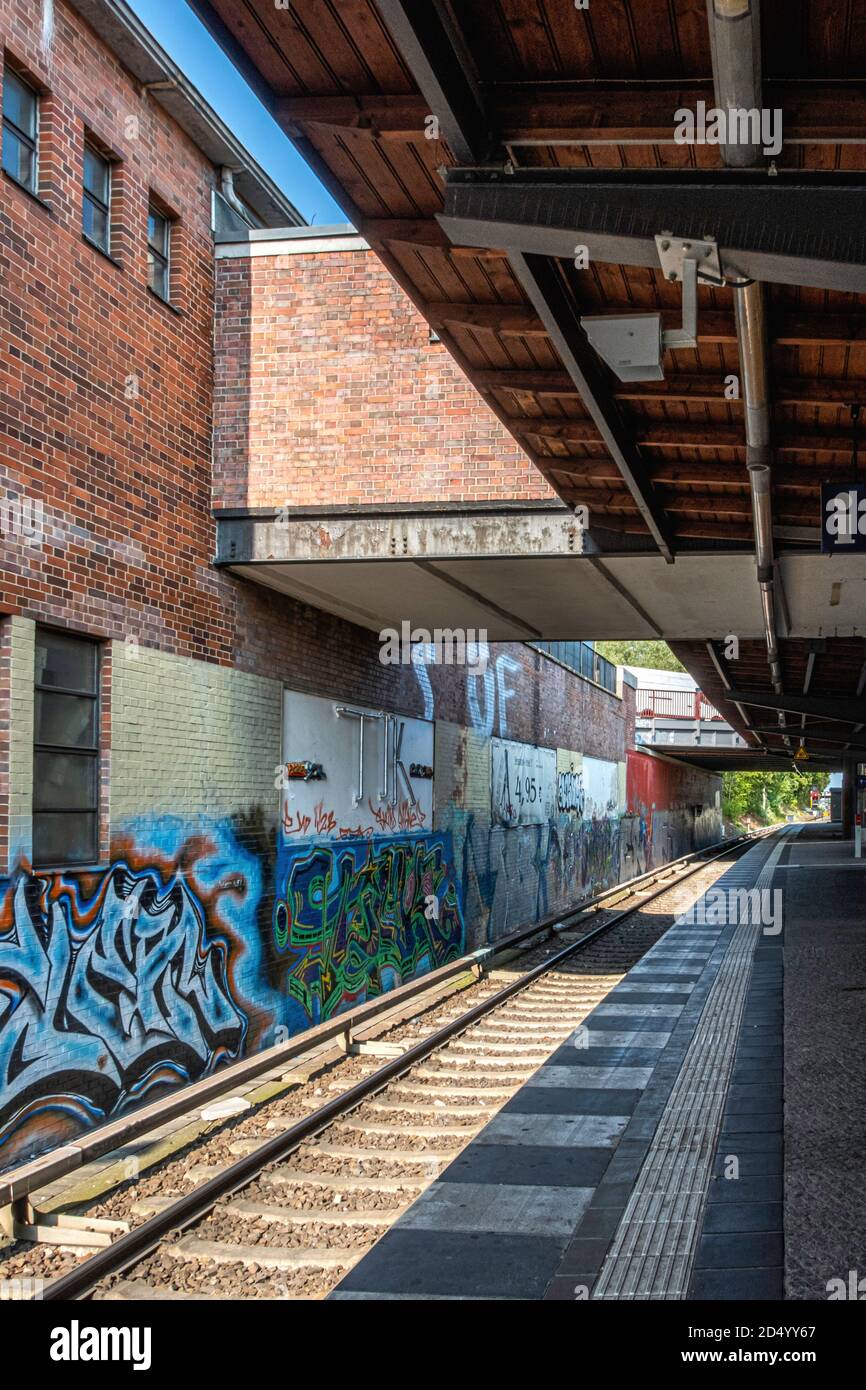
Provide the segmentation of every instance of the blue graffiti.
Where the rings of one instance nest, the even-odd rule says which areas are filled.
[[[228,919],[244,914],[248,926],[255,921],[255,900],[238,868],[239,856],[220,852],[219,837],[188,841],[184,853],[178,853],[172,825],[161,833],[162,851],[175,851],[169,860],[153,847],[118,859],[99,876],[41,875],[21,871],[7,887],[0,929],[0,1161],[36,1150],[112,1117],[168,1088],[201,1078],[242,1054],[248,1041],[249,1020],[236,995],[236,937]],[[256,946],[254,929],[248,932],[249,950]]]
[[[458,957],[464,946],[463,916],[454,873],[450,835],[426,835],[356,839],[283,847],[278,874],[279,889],[274,914],[274,940],[284,964],[283,975],[286,996],[297,1005],[296,1026],[304,1027]]]

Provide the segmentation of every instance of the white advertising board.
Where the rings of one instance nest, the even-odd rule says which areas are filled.
[[[508,827],[546,823],[554,813],[556,802],[557,762],[556,750],[494,738],[491,743],[492,820]]]
[[[281,819],[283,836],[291,842],[430,831],[433,818],[434,725],[430,722],[287,690],[284,694],[283,739],[283,765],[275,771],[275,781],[281,788]],[[304,765],[310,765],[313,775],[304,775]]]

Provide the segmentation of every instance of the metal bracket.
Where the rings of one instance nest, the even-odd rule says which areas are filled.
[[[660,263],[666,279],[673,283],[680,282],[683,288],[683,328],[663,331],[663,345],[665,349],[693,348],[697,347],[697,285],[699,280],[718,287],[726,283],[721,267],[718,246],[714,238],[710,237],[700,240],[680,238],[669,232],[663,232],[655,237]]]
[[[0,1210],[0,1228],[9,1239],[40,1243],[87,1248],[103,1248],[111,1245],[113,1235],[127,1233],[130,1228],[127,1222],[85,1216],[81,1217],[61,1212],[42,1213],[25,1197]]]

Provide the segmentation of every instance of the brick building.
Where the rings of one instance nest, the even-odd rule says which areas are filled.
[[[2,0],[3,171],[0,188],[0,1167],[255,1049],[361,998],[638,870],[718,834],[714,780],[668,769],[664,805],[629,801],[626,766],[634,741],[634,693],[627,683],[608,690],[529,644],[475,641],[464,666],[443,665],[418,641],[404,664],[384,665],[375,624],[347,620],[322,593],[215,562],[219,518],[285,508],[524,501],[550,506],[550,492],[359,238],[315,236],[120,0]]]

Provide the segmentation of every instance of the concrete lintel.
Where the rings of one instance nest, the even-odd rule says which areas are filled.
[[[269,517],[222,518],[217,521],[217,563],[226,565],[358,561],[452,560],[457,559],[588,556],[594,548],[574,516],[527,512],[507,515],[425,515],[374,518],[343,516],[333,518]]]

